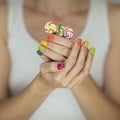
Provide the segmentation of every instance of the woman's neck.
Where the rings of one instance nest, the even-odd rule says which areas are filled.
[[[58,18],[63,17],[72,13],[73,13],[73,14],[82,12],[88,10],[89,6],[88,8],[89,4],[89,0],[73,0],[75,1],[71,0],[25,0],[25,5],[26,5],[35,10],[39,12],[39,11],[47,14],[53,16],[60,17]]]

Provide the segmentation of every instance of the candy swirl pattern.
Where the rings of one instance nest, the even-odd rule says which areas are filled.
[[[68,27],[65,27],[64,33],[64,37],[70,39],[74,37],[74,33],[73,29],[69,26],[66,26]]]
[[[54,23],[50,21],[51,22],[47,22],[45,25],[45,29],[46,33],[51,34],[56,33],[57,29],[57,27]]]
[[[60,24],[56,33],[58,35],[62,37],[64,36],[64,32],[65,28],[64,25]]]

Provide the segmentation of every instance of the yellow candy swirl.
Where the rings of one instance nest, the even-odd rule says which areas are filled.
[[[56,33],[57,29],[57,27],[54,23],[50,21],[51,22],[47,22],[45,25],[45,29],[46,33],[50,34],[55,33]]]

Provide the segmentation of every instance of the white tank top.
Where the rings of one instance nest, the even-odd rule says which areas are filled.
[[[24,89],[29,84],[30,84],[39,71],[40,64],[44,61],[35,53],[39,44],[30,35],[27,31],[24,21],[23,16],[23,4],[22,0],[9,0],[9,18],[8,22],[9,28],[9,39],[8,41],[9,49],[11,57],[11,64],[12,62],[11,69],[10,80],[9,85],[12,95],[14,95],[18,93]],[[108,15],[107,11],[108,3],[104,0],[91,0],[90,8],[89,13],[88,19],[86,25],[82,34],[81,33],[79,37],[86,41],[86,39],[90,41],[90,46],[94,46],[96,48],[96,52],[94,57],[93,66],[92,64],[91,74],[98,85],[100,87],[104,86],[103,85],[104,66],[105,58],[106,54],[108,50],[110,37],[109,39]],[[52,92],[49,96],[44,102],[33,114],[30,119],[31,120],[86,120],[85,116],[73,95],[69,89],[65,89],[59,88]]]

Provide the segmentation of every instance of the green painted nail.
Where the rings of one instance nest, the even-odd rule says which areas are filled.
[[[41,52],[45,51],[45,47],[41,45],[38,47],[38,50],[42,51]]]
[[[90,52],[91,52],[92,55],[96,54],[95,53],[96,48],[95,50],[95,48],[91,48]]]

